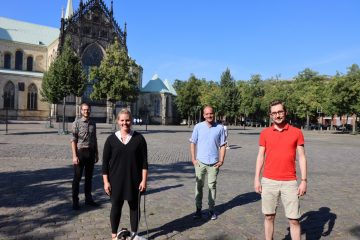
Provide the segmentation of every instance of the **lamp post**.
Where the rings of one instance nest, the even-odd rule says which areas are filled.
[[[146,130],[145,128],[146,132],[148,129],[148,127],[150,115],[149,113],[150,113],[151,104],[148,104],[146,108],[146,122],[145,120],[146,126]]]
[[[9,134],[8,133],[8,111],[9,97],[8,95],[4,95],[2,96],[4,101],[3,104],[4,107],[2,108],[5,109],[5,135]],[[4,104],[7,103],[6,105]]]

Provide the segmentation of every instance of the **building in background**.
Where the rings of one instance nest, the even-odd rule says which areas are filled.
[[[119,39],[121,46],[127,50],[126,38],[127,34],[126,25],[121,29],[113,16],[113,0],[109,9],[102,0],[96,0],[80,1],[78,9],[74,12],[72,0],[68,0],[66,12],[62,14],[60,30],[55,28],[0,17],[0,118],[4,119],[6,114],[10,119],[25,120],[44,120],[51,116],[57,119],[63,115],[62,103],[52,105],[41,101],[41,84],[43,75],[57,55],[58,51],[63,45],[66,37],[71,37],[73,48],[80,58],[86,74],[92,66],[99,66],[105,54],[105,49],[114,42],[115,38]],[[157,124],[172,124],[176,122],[176,115],[174,109],[174,100],[176,93],[168,81],[163,81],[158,78],[151,81],[142,89],[142,68],[139,64],[133,71],[138,71],[140,95],[137,102],[130,107],[134,115],[147,119],[148,123]],[[79,114],[78,104],[82,102],[89,102],[92,106],[92,116],[99,122],[113,122],[111,108],[106,101],[94,101],[89,98],[92,91],[92,84],[89,83],[81,99],[77,99],[73,96],[67,96],[66,101],[66,115],[69,121],[73,121]],[[123,107],[122,102],[116,103],[116,109]]]

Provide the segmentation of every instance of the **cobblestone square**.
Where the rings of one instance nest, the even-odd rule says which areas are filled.
[[[245,239],[263,239],[263,220],[260,195],[253,192],[253,181],[260,128],[229,127],[229,143],[231,148],[226,153],[225,164],[221,168],[218,180],[217,210],[219,219],[212,221],[207,219],[193,220],[192,215],[195,209],[194,202],[195,174],[190,159],[189,140],[192,129],[185,126],[148,126],[147,132],[144,125],[133,127],[144,135],[148,143],[149,161],[149,173],[148,190],[146,196],[146,217],[150,239],[204,239],[208,240]],[[101,171],[101,160],[95,167],[93,183],[93,198],[102,205],[98,209],[84,205],[83,186],[80,195],[81,211],[71,210],[71,183],[73,173],[71,163],[70,135],[59,135],[56,128],[46,128],[44,122],[24,123],[18,122],[9,124],[9,133],[5,136],[5,124],[0,124],[0,239],[110,239],[110,201],[103,191]],[[360,135],[338,134],[328,131],[304,131],[306,153],[308,161],[308,191],[301,201],[302,216],[301,221],[303,239],[360,239],[360,195],[359,190],[360,174]],[[290,239],[287,220],[280,204],[275,225],[275,239]],[[111,126],[107,124],[98,124],[98,137],[100,160],[104,142],[111,131]],[[120,227],[129,227],[128,208],[125,203]],[[143,211],[140,226],[140,236],[148,234]],[[205,187],[203,204],[205,217],[207,202],[207,190]]]

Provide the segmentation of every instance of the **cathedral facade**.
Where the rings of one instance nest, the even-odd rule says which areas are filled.
[[[63,107],[62,103],[51,105],[41,100],[41,85],[43,73],[47,71],[51,63],[55,58],[62,47],[66,37],[70,37],[73,49],[80,58],[85,72],[89,73],[91,67],[99,66],[106,53],[105,49],[117,38],[123,48],[127,51],[126,36],[127,38],[126,23],[122,30],[113,17],[113,1],[109,9],[102,0],[89,0],[85,2],[81,1],[76,11],[73,10],[72,0],[68,0],[66,12],[62,14],[60,30],[58,29],[0,17],[0,91],[1,95],[0,104],[0,120],[5,118],[21,120],[45,120],[51,117],[59,120],[63,115]],[[127,105],[134,115],[145,120],[149,123],[158,124],[174,124],[177,120],[174,108],[174,99],[177,93],[168,82],[155,77],[142,89],[142,67],[138,65],[133,71],[137,71],[140,93],[137,102],[129,104],[117,102],[114,109],[106,100],[94,101],[89,98],[92,91],[92,82],[88,84],[82,98],[71,96],[66,97],[65,115],[68,121],[73,121],[79,113],[78,109],[81,102],[89,102],[92,107],[92,116],[99,122],[113,122],[113,112]]]

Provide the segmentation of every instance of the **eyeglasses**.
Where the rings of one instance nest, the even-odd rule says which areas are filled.
[[[274,116],[278,115],[281,116],[285,114],[285,111],[281,110],[283,111],[273,112],[271,112],[270,115]]]

